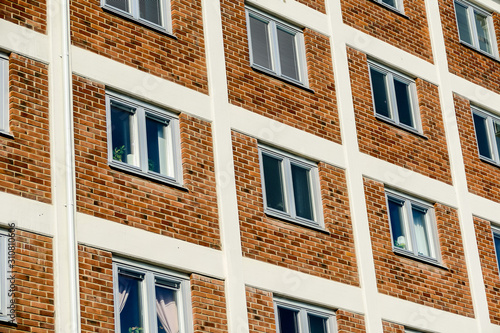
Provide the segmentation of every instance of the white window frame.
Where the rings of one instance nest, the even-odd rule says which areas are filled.
[[[9,134],[9,72],[9,59],[7,55],[0,53],[0,132]]]
[[[462,0],[454,0],[455,19],[457,27],[457,31],[459,35],[460,42],[463,43],[484,54],[498,58],[498,49],[495,34],[496,36],[492,17],[491,13],[485,10],[470,2]],[[479,40],[478,38],[476,24],[474,19],[472,19],[474,16],[474,12],[477,12],[487,17],[487,21],[491,46],[492,52],[493,53],[489,53],[481,49],[479,45]],[[456,16],[456,7],[457,3],[467,8],[467,17],[469,24],[470,32],[472,40],[472,45],[469,43],[460,39],[460,32],[459,28],[458,19]]]
[[[278,307],[283,308],[294,310],[299,312],[298,319],[299,333],[309,333],[309,330],[307,316],[309,314],[315,315],[327,319],[327,333],[333,333],[337,332],[337,328],[335,316],[334,312],[330,310],[296,301],[291,300],[278,297],[274,297],[274,309],[275,317],[276,333],[287,333],[280,331],[279,318]]]
[[[247,32],[250,55],[250,63],[252,67],[262,71],[300,85],[307,87],[309,86],[307,72],[305,46],[303,32],[302,30],[296,27],[274,17],[268,14],[251,7],[245,6],[246,12]],[[250,25],[250,16],[268,24],[271,62],[272,68],[267,68],[263,66],[256,64],[253,59],[251,28]],[[281,73],[281,67],[279,59],[279,55],[277,31],[277,27],[295,35],[296,58],[299,75],[299,80],[287,76]]]
[[[374,61],[368,59],[369,71],[369,75],[373,106],[375,117],[380,118],[393,124],[403,128],[417,133],[422,135],[422,128],[415,80],[395,70]],[[399,114],[397,111],[397,104],[394,84],[394,80],[397,80],[408,85],[411,109],[411,113],[413,118],[414,127],[409,126],[399,121]],[[388,98],[390,117],[377,113],[375,102],[375,95],[372,80],[371,68],[382,74],[386,75],[387,91],[386,91]]]
[[[8,307],[10,304],[11,296],[10,298],[9,294],[10,283],[8,279],[9,275],[9,260],[14,258],[9,258],[8,251],[8,242],[9,236],[8,231],[4,229],[0,229],[0,253],[3,255],[0,259],[0,322],[11,321],[13,320],[9,315],[9,311]]]
[[[318,228],[324,231],[324,226],[322,204],[320,190],[319,174],[317,164],[302,158],[278,150],[264,145],[259,145],[259,155],[261,178],[261,182],[265,212],[266,214],[290,221],[295,222],[314,228]],[[263,154],[282,160],[282,173],[286,208],[285,212],[267,206],[267,197],[265,185],[265,179],[263,159]],[[296,213],[291,170],[291,163],[309,170],[310,191],[313,209],[314,220],[311,220],[297,216]]]
[[[500,155],[498,151],[499,147],[498,147],[495,139],[494,126],[493,122],[495,120],[500,123],[500,116],[495,115],[490,112],[486,111],[475,106],[471,106],[474,129],[479,158],[494,164],[500,165]],[[488,145],[492,153],[492,158],[487,157],[482,155],[479,150],[479,142],[475,126],[474,113],[486,120]]]
[[[495,238],[500,239],[500,227],[492,226],[492,234],[493,238],[494,248],[495,259],[499,258],[498,257],[498,253],[500,252],[500,248],[497,248],[495,245]],[[500,261],[497,260],[497,266],[500,273]]]
[[[421,200],[396,191],[391,189],[386,189],[385,191],[387,212],[388,220],[391,233],[391,241],[394,252],[417,258],[424,261],[435,264],[441,262],[441,256],[438,237],[434,206],[427,202]],[[403,223],[407,235],[410,235],[410,241],[411,249],[404,249],[399,247],[394,244],[393,237],[392,223],[390,219],[389,206],[389,200],[391,199],[402,202],[403,204]],[[413,205],[425,211],[426,228],[428,232],[427,236],[429,240],[429,245],[431,256],[428,256],[418,253],[417,242],[413,221],[412,210]]]
[[[108,151],[108,161],[109,165],[129,172],[144,176],[175,185],[182,186],[182,167],[180,149],[180,137],[179,120],[174,114],[165,110],[118,93],[107,91],[106,96]],[[173,160],[173,176],[168,176],[163,174],[148,170],[147,149],[146,116],[155,119],[168,121],[170,127],[170,137],[172,149],[170,153]],[[134,140],[131,144],[138,153],[135,157],[135,165],[113,159],[112,129],[111,108],[111,103],[117,103],[126,107],[135,109],[133,120],[133,126],[132,135]]]
[[[160,31],[168,33],[172,33],[172,28],[171,9],[170,0],[160,0],[161,14],[162,20],[163,22],[159,25],[153,22],[147,20],[140,17],[139,2],[144,0],[127,0],[128,4],[129,10],[128,12],[116,7],[110,5],[106,3],[106,0],[101,0],[101,7],[112,12],[138,22],[145,25]]]
[[[117,306],[119,298],[118,276],[120,270],[123,270],[144,276],[142,291],[145,291],[142,296],[143,308],[143,319],[146,326],[144,332],[155,332],[156,322],[155,294],[154,290],[156,278],[166,281],[178,284],[177,301],[177,308],[179,316],[179,333],[193,333],[191,300],[190,281],[188,276],[183,274],[142,263],[138,263],[127,259],[119,258],[113,258],[113,278],[114,298],[115,332],[121,333],[120,320],[120,314]]]
[[[404,12],[404,9],[403,0],[395,0],[395,6],[393,6],[383,2],[383,0],[372,0],[382,5],[395,10],[402,13]]]

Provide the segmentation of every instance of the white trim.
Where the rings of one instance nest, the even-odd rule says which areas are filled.
[[[495,139],[495,134],[494,121],[500,125],[500,117],[495,115],[492,113],[471,104],[471,113],[473,120],[477,151],[479,158],[495,164],[500,166],[500,151],[499,153],[500,146]],[[474,115],[477,115],[485,120],[486,126],[488,145],[492,158],[485,156],[481,155],[479,148],[479,143],[478,136],[476,130],[476,125]]]
[[[10,303],[11,298],[9,295],[9,289],[10,283],[8,279],[9,266],[8,262],[9,258],[8,249],[8,243],[9,237],[8,231],[2,228],[0,231],[0,252],[1,256],[0,261],[0,323],[4,321],[10,321],[13,319],[9,317],[9,311],[8,306]]]
[[[321,317],[327,321],[326,325],[327,331],[326,333],[333,333],[337,332],[336,325],[335,314],[333,311],[321,308],[313,305],[305,304],[300,302],[282,298],[278,297],[274,297],[274,307],[276,330],[277,333],[289,333],[287,332],[281,332],[280,328],[279,321],[278,307],[293,310],[298,313],[298,325],[299,333],[310,333],[308,322],[308,313],[316,316]]]
[[[0,53],[0,132],[9,133],[9,58],[6,54]]]
[[[390,5],[384,2],[382,1],[384,0],[373,0],[376,2],[382,5],[392,9],[403,14],[404,14],[404,7],[403,0],[394,0],[395,2],[395,6]]]

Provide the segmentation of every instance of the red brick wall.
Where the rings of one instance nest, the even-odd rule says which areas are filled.
[[[403,325],[401,325],[385,321],[383,321],[383,332],[386,333],[405,333],[405,329]]]
[[[13,298],[15,306],[15,318],[17,326],[10,326],[0,323],[0,331],[6,333],[29,332],[55,332],[54,291],[53,261],[52,238],[17,229],[15,232],[15,246],[14,267],[13,272],[15,279],[15,292]]]
[[[179,115],[184,189],[171,186],[128,174],[122,171],[112,169],[108,166],[105,98],[105,86],[74,75],[74,105],[76,185],[77,211],[97,217],[143,229],[170,237],[213,248],[220,249],[219,228],[218,224],[214,166],[212,148],[211,124],[184,114]]]
[[[10,133],[14,138],[0,136],[0,191],[47,203],[51,203],[51,189],[49,128],[48,66],[17,54],[11,53],[9,61],[9,118]]]
[[[358,314],[351,313],[347,311],[339,309],[336,313],[337,325],[338,333],[362,333],[366,332],[365,327],[364,317],[362,315]]]
[[[16,0],[0,1],[0,18],[33,30],[40,33],[45,33],[47,28],[47,6],[45,0],[38,1]]]
[[[249,329],[249,333],[275,333],[276,329],[274,309],[272,292],[261,290],[247,286],[246,291],[247,307],[248,311]]]
[[[470,102],[466,99],[458,95],[454,95],[455,108],[460,136],[462,150],[469,192],[500,203],[500,189],[498,185],[500,182],[500,168],[482,161],[479,156]]]
[[[335,142],[340,143],[341,139],[335,92],[332,61],[330,49],[329,38],[309,29],[304,29],[304,35],[308,72],[309,86],[314,92],[304,89],[282,81],[270,75],[257,72],[250,67],[249,53],[244,3],[242,0],[221,0],[223,31],[229,100],[231,104],[242,107],[246,109]]]
[[[81,323],[82,332],[114,333],[114,306],[113,283],[112,256],[110,252],[104,251],[83,245],[79,245],[78,249],[79,267],[80,305]]]
[[[439,0],[440,13],[449,68],[449,72],[494,91],[500,93],[500,72],[497,70],[498,66],[498,61],[491,58],[460,43],[453,0]],[[496,32],[497,43],[500,43],[500,15],[497,13],[493,13],[494,28]]]
[[[228,332],[226,310],[224,281],[219,280],[195,274],[191,274],[191,290],[193,314],[194,326],[194,333],[211,333]]]
[[[384,185],[374,180],[365,179],[365,191],[377,282],[379,292],[391,296],[467,317],[474,317],[473,309],[459,222],[456,210],[438,203],[434,205],[437,226],[438,248],[441,254],[442,264],[447,268],[442,268],[414,260],[394,253],[392,243],[389,220],[387,213]]]
[[[356,125],[359,143],[359,148],[361,152],[422,174],[431,178],[450,184],[452,183],[444,126],[440,107],[438,87],[420,79],[416,79],[416,84],[421,123],[425,138],[402,129],[396,126],[377,119],[374,111],[369,74],[369,69],[366,55],[352,48],[347,48],[353,96],[354,109],[356,117]]]
[[[203,93],[208,93],[207,71],[206,69],[201,1],[181,0],[171,0],[173,34],[177,38],[173,38],[155,30],[127,20],[115,14],[104,11],[100,6],[100,0],[75,0],[70,2],[71,18],[71,36],[73,45],[80,47],[119,62]]]
[[[500,274],[496,257],[491,226],[490,222],[474,216],[474,222],[478,248],[486,292],[491,324],[500,325]]]
[[[359,285],[349,208],[349,204],[345,179],[344,171],[324,163],[319,163],[319,172],[322,203],[326,233],[290,223],[268,216],[264,212],[264,208],[258,152],[257,140],[233,131],[233,146],[240,224],[240,229],[243,255],[248,258],[254,259],[329,279],[352,285]]]
[[[426,9],[424,0],[404,0],[404,16],[380,5],[373,0],[341,0],[343,19],[344,23],[365,33],[382,40],[405,51],[430,62],[433,62],[432,50],[426,15]]]

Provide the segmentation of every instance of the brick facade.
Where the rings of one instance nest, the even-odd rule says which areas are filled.
[[[377,281],[378,291],[383,294],[468,317],[474,317],[474,313],[459,222],[456,210],[438,203],[434,204],[437,228],[438,250],[441,254],[442,267],[432,265],[394,253],[393,248],[384,187],[382,183],[373,180],[365,179],[365,192]]]
[[[191,274],[191,291],[194,326],[194,333],[217,333],[228,332],[226,312],[225,290],[224,281],[219,280],[195,274]]]
[[[70,2],[71,18],[71,40],[74,45],[143,71],[160,77],[197,91],[208,93],[207,75],[201,5],[201,1],[179,0],[170,0],[172,17],[173,37],[126,19],[118,15],[103,10],[100,5],[100,0],[75,0]]]
[[[500,274],[496,257],[492,231],[490,222],[480,218],[474,217],[475,230],[476,234],[477,242],[482,269],[482,273],[485,286],[491,324],[500,325]]]
[[[212,148],[211,124],[184,114],[179,114],[184,189],[177,188],[108,167],[106,121],[105,86],[74,75],[74,91],[76,186],[77,211],[97,217],[124,224],[196,244],[213,248],[220,249],[220,243],[215,186],[215,178]]]
[[[359,285],[349,208],[344,171],[324,163],[319,163],[319,172],[323,214],[326,232],[317,231],[309,228],[280,220],[265,214],[263,198],[257,140],[233,131],[233,150],[240,221],[240,228],[243,256],[317,276],[351,285]]]
[[[249,327],[249,333],[276,333],[276,325],[274,311],[273,296],[272,292],[262,290],[252,287],[246,286],[246,293]]]
[[[338,329],[337,333],[362,333],[366,332],[364,318],[362,315],[349,312],[341,309],[336,312],[337,325],[337,329]]]
[[[12,136],[0,136],[0,191],[47,203],[51,203],[51,180],[50,176],[51,168],[50,162],[49,117],[48,66],[37,61],[12,53],[9,60],[9,131]]]
[[[398,13],[377,3],[373,0],[341,0],[343,21],[346,25],[350,26],[410,53],[427,61],[433,62],[433,58],[429,32],[427,21],[425,0],[403,0],[404,12],[404,16]]]
[[[382,322],[383,326],[383,332],[386,333],[405,333],[405,329],[403,325],[401,325],[385,321]]]
[[[462,150],[469,192],[500,203],[500,189],[498,185],[500,181],[500,168],[496,166],[480,160],[475,132],[470,102],[466,99],[456,94],[454,96],[455,108],[460,136]]]
[[[498,70],[499,62],[495,59],[460,43],[454,7],[454,0],[439,0],[440,13],[448,62],[449,72],[500,94],[500,73]],[[496,33],[497,43],[500,43],[500,14],[495,12],[492,14],[494,26]]]
[[[46,33],[47,27],[47,5],[45,0],[38,1],[16,0],[0,1],[0,19],[2,19],[35,31],[41,33]]]
[[[416,172],[451,185],[452,181],[444,125],[440,108],[439,94],[438,87],[421,79],[416,79],[416,86],[420,116],[423,132],[423,136],[407,131],[397,126],[379,120],[375,117],[367,59],[366,55],[352,48],[347,48],[351,81],[353,92],[353,101],[356,118],[356,124],[359,146],[361,152]]]
[[[0,331],[7,333],[36,332],[55,332],[54,287],[53,250],[52,238],[17,229],[15,232],[15,250],[13,274],[14,275],[15,291],[12,299],[15,305],[15,318],[17,325],[13,326],[0,322]]]
[[[313,91],[285,82],[271,75],[265,74],[252,69],[250,63],[244,3],[242,0],[221,0],[221,6],[229,102],[234,105],[241,107],[272,119],[338,143],[341,141],[338,115],[337,111],[332,60],[330,49],[329,38],[309,29],[304,29],[304,35],[309,86]]]

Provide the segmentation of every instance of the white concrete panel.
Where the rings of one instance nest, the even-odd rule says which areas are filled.
[[[453,90],[456,94],[460,95],[469,100],[475,105],[486,109],[496,114],[500,115],[500,95],[492,91],[471,82],[455,75],[449,74],[451,85]]]
[[[224,280],[224,273],[222,252],[187,242],[182,241],[143,230],[98,218],[85,214],[77,213],[77,231],[78,243],[83,244],[110,251],[121,256],[133,258],[139,261],[148,262],[187,272],[194,272]]]
[[[500,208],[500,203],[495,202],[479,196],[474,194],[468,193],[468,200],[471,206],[472,214],[479,217],[490,221],[500,226],[500,214],[499,216]]]
[[[203,94],[169,81],[120,63],[86,50],[73,46],[72,49],[72,67],[74,73],[105,84],[107,88],[111,88],[121,92],[130,94],[145,101],[149,101],[174,111],[190,114],[196,117],[211,121],[210,104],[210,99],[208,95]]]
[[[9,52],[10,51],[20,54],[29,58],[35,59],[45,63],[49,63],[50,57],[50,42],[48,36],[5,20],[0,20],[0,50]]]

